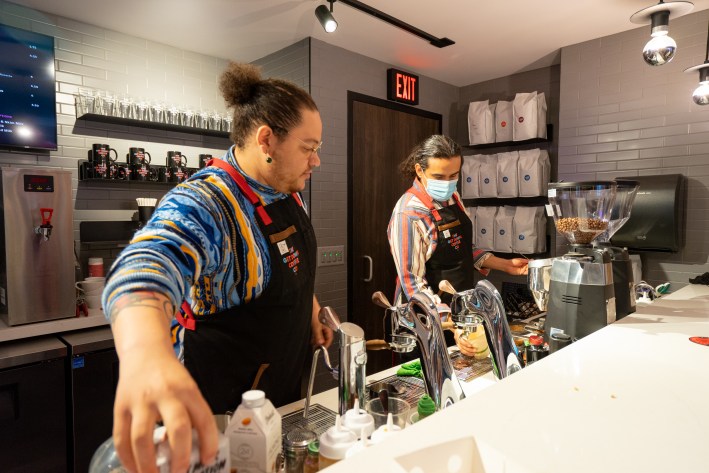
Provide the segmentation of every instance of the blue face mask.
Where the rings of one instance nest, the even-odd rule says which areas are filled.
[[[457,180],[441,180],[427,179],[426,191],[434,200],[443,202],[449,200],[455,191],[457,186]]]

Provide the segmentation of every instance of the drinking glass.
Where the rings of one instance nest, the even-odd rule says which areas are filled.
[[[410,406],[408,402],[398,397],[388,396],[388,413],[392,413],[393,424],[398,426],[403,429],[409,419]],[[378,397],[368,401],[365,407],[367,412],[371,414],[374,419],[376,429],[377,428],[387,423],[387,412],[383,407],[382,400]]]

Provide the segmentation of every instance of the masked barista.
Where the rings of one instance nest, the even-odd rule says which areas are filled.
[[[412,187],[403,194],[394,208],[388,228],[388,238],[397,271],[396,305],[408,300],[416,293],[423,292],[436,302],[441,316],[449,314],[451,295],[443,293],[439,296],[439,282],[447,279],[458,292],[475,287],[474,270],[487,275],[490,269],[500,270],[512,275],[527,275],[527,260],[520,258],[509,259],[499,258],[488,252],[474,248],[472,223],[466,213],[456,189],[462,165],[461,147],[454,141],[445,135],[433,135],[417,145],[401,164],[401,172],[413,181]],[[455,331],[455,340],[462,353],[469,356],[475,355],[475,348]]]
[[[308,93],[288,81],[263,78],[253,65],[232,63],[221,77],[219,86],[234,117],[230,138],[234,144],[224,155],[167,193],[149,221],[119,257],[109,272],[102,304],[110,317],[121,368],[114,409],[114,439],[120,459],[129,471],[156,472],[152,434],[156,421],[163,420],[170,445],[172,471],[187,471],[193,427],[198,432],[202,463],[210,463],[217,450],[217,429],[213,415],[235,410],[243,393],[255,384],[277,407],[298,399],[310,339],[315,344],[330,345],[333,333],[317,321],[319,306],[313,294],[316,259],[316,240],[300,193],[314,168],[320,165],[322,122],[316,105]],[[183,365],[174,351],[173,342],[183,341]],[[176,316],[181,326],[173,326],[171,341],[170,326]]]

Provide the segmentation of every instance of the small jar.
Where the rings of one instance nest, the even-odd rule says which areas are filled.
[[[319,471],[319,444],[318,440],[314,440],[308,444],[307,455],[304,462],[303,473],[314,473]]]
[[[88,260],[88,277],[104,277],[104,271],[103,258],[97,257],[90,257]]]
[[[536,335],[531,335],[529,338],[529,344],[526,348],[526,364],[529,365],[543,358],[549,354],[549,348],[546,344],[545,346],[543,337]]]
[[[287,433],[285,437],[284,446],[285,473],[302,473],[304,470],[304,464],[307,457],[309,444],[317,440],[317,434],[312,431],[304,429],[294,429]]]

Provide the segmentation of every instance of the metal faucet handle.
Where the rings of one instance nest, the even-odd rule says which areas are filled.
[[[452,295],[456,294],[456,290],[448,280],[441,280],[439,283],[439,290],[443,292],[445,292]]]
[[[337,332],[340,328],[341,322],[339,317],[335,311],[330,306],[325,306],[320,309],[318,316],[318,320],[323,324],[330,328],[333,332]]]
[[[376,305],[383,308],[388,309],[394,308],[386,296],[381,291],[377,291],[372,294],[372,302]]]

